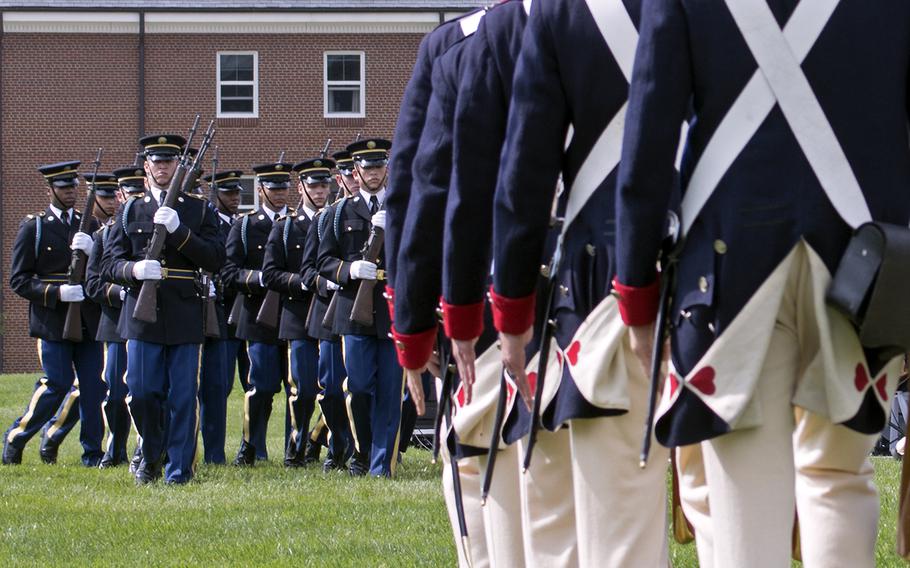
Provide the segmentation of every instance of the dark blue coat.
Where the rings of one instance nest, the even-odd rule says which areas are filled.
[[[350,320],[354,302],[360,286],[360,280],[350,279],[350,268],[353,261],[362,260],[364,247],[370,235],[372,227],[369,207],[359,193],[353,197],[340,201],[333,206],[331,219],[326,218],[327,226],[319,243],[317,262],[319,275],[340,285],[342,289],[335,292],[337,296],[333,332],[340,335],[349,334],[375,336],[381,339],[387,338],[391,328],[389,313],[384,297],[386,281],[379,281],[374,288],[373,293],[374,321],[372,326],[364,326]],[[377,262],[378,269],[384,271],[386,252],[384,249]]]
[[[337,335],[330,329],[323,327],[322,323],[334,292],[330,291],[327,286],[328,280],[319,274],[317,267],[318,253],[321,233],[330,228],[334,213],[333,207],[329,205],[317,212],[309,227],[307,232],[300,272],[303,283],[311,290],[311,304],[308,311],[307,331],[309,336],[321,340],[337,340]]]
[[[426,119],[426,114],[431,92],[431,72],[435,60],[453,44],[465,37],[457,19],[442,24],[421,40],[413,72],[403,96],[393,140],[394,146],[389,165],[390,174],[387,190],[386,205],[387,217],[385,233],[385,246],[390,262],[387,267],[390,277],[394,278],[395,266],[412,184],[412,164]],[[390,279],[390,286],[394,288],[395,281]]]
[[[257,272],[262,272],[265,255],[265,247],[275,222],[264,208],[243,215],[234,221],[226,245],[227,256],[221,275],[223,282],[237,293],[243,296],[242,305],[236,327],[236,337],[249,341],[273,344],[279,344],[278,330],[257,324],[256,318],[267,291],[264,278],[261,286]]]
[[[70,245],[81,218],[80,212],[74,212],[74,220],[67,227],[48,207],[45,211],[29,216],[21,222],[13,245],[10,275],[10,286],[15,293],[29,301],[29,336],[51,341],[62,341],[64,325],[68,308],[67,303],[59,301],[59,285],[67,283],[67,276],[72,256]],[[93,301],[82,301],[81,311],[84,339],[93,340],[97,332],[100,309]],[[90,233],[98,228],[98,220],[92,219]]]
[[[104,246],[110,236],[110,226],[118,220],[116,215],[93,234],[93,250],[86,269],[85,290],[86,295],[96,303],[100,305],[101,313],[97,332],[95,337],[96,341],[123,343],[124,341],[118,329],[118,323],[120,319],[122,303],[120,296],[122,286],[104,279],[103,263],[110,262],[109,247]]]
[[[298,339],[310,339],[306,329],[306,319],[312,297],[311,291],[303,291],[301,269],[307,236],[312,221],[301,210],[298,215],[291,211],[288,216],[273,225],[266,246],[263,267],[263,275],[266,286],[282,295],[282,304],[279,328],[279,338],[287,340]]]
[[[672,188],[679,124],[687,112],[689,97],[694,97],[694,114],[680,171],[683,193],[711,136],[758,67],[724,2],[685,0],[646,0],[631,90],[617,200],[618,244],[617,278],[624,284],[641,288],[655,281],[655,260]],[[805,239],[833,273],[852,232],[833,209],[780,110],[776,105],[728,170],[689,231],[680,262],[673,310],[673,325],[673,363],[682,376],[689,372],[771,273],[801,239]],[[910,144],[907,131],[908,111],[907,79],[910,74],[910,4],[903,2],[873,2],[842,0],[801,66],[849,161],[874,219],[906,225],[910,216]],[[674,425],[666,444],[687,443],[720,434],[724,428],[696,400],[677,402],[691,405],[694,413],[676,413],[687,420]],[[772,0],[768,2],[779,24],[786,23],[798,3],[794,0]]]
[[[405,334],[419,333],[437,326],[436,309],[439,299],[441,286],[443,223],[452,165],[452,127],[460,73],[460,63],[465,46],[471,41],[467,38],[455,44],[444,54],[438,58],[432,72],[432,93],[427,112],[427,119],[413,164],[413,183],[398,256],[398,277],[395,293],[395,313],[394,318],[396,331]]]
[[[128,316],[122,318],[121,332],[124,339],[136,339],[148,342],[171,345],[203,342],[203,301],[198,281],[184,277],[163,279],[158,286],[158,316],[155,323],[146,323],[132,317],[142,284],[133,278],[133,268],[136,262],[144,259],[146,249],[154,229],[153,218],[159,204],[149,195],[131,198],[122,208],[115,223],[111,227],[109,239],[111,261],[102,267],[103,277],[108,281],[117,283],[127,288],[128,292],[122,309]],[[162,267],[170,270],[218,272],[224,262],[225,250],[219,237],[217,216],[205,200],[181,193],[175,206],[181,223],[176,231],[167,235],[161,259]]]
[[[547,238],[553,199],[560,171],[565,185],[562,207],[572,192],[572,184],[602,133],[628,100],[628,82],[588,8],[579,2],[561,0],[533,3],[516,71],[506,139],[494,206],[494,290],[503,297],[520,298],[534,294]],[[615,224],[614,209],[616,169],[605,176],[565,234],[561,262],[552,309],[557,321],[555,337],[561,349],[566,349],[585,317],[608,295],[615,262]],[[557,426],[567,419],[616,413],[595,408],[583,399],[567,372],[547,421],[549,426]],[[641,6],[638,0],[627,0],[624,5],[633,24],[638,24]],[[574,129],[569,146],[564,146],[571,124]]]
[[[509,103],[512,95],[512,80],[527,18],[522,2],[515,0],[498,5],[485,16],[465,52],[462,76],[455,112],[451,183],[445,218],[443,277],[443,297],[449,304],[464,305],[482,302],[489,278],[492,234],[492,208],[501,151],[504,145]]]

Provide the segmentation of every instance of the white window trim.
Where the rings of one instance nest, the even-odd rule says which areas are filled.
[[[259,118],[259,86],[258,63],[258,51],[217,51],[216,56],[216,118]],[[221,55],[253,55],[253,113],[227,112],[222,112],[221,107],[221,89],[222,85],[249,85],[251,81],[221,81]]]
[[[365,51],[325,51],[323,65],[324,71],[324,118],[365,118],[366,100],[365,56]],[[360,86],[360,112],[356,113],[340,113],[338,112],[330,113],[328,109],[328,94],[329,90],[328,69],[328,55],[358,55],[360,58],[360,81],[331,81],[332,86]]]
[[[241,176],[241,179],[247,179],[252,180],[253,189],[252,193],[253,197],[253,205],[245,205],[241,203],[238,208],[238,212],[242,212],[255,211],[259,209],[259,195],[256,184],[256,176]]]

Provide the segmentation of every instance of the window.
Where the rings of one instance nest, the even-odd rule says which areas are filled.
[[[248,118],[258,118],[258,52],[217,52],[217,116],[225,118],[241,117]]]
[[[255,176],[245,176],[240,179],[240,183],[242,187],[241,192],[241,200],[239,208],[239,212],[243,212],[253,210],[258,210],[259,206],[259,197],[258,193],[255,189]]]
[[[364,62],[365,58],[363,52],[325,52],[325,88],[324,93],[325,99],[324,116],[328,118],[341,117],[361,118],[365,117],[365,94],[364,81],[365,69]]]

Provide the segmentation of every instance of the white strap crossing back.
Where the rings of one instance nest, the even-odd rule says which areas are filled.
[[[595,191],[618,165],[620,160],[625,119],[628,103],[626,102],[608,124],[585,159],[572,184],[566,207],[562,229],[563,235]],[[628,83],[631,79],[632,68],[639,35],[625,6],[621,0],[585,0],[598,28],[617,62]]]
[[[800,65],[819,37],[840,0],[801,0],[782,32],[765,0],[725,0],[759,67],[720,124],[705,149],[693,173],[682,202],[682,232],[687,232],[724,175],[777,103],[781,109],[802,150],[831,202],[840,215],[852,228],[872,218],[853,171]]]

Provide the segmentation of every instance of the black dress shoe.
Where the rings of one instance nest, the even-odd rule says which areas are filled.
[[[307,437],[306,447],[303,459],[303,465],[310,465],[318,462],[320,457],[322,447],[319,443],[314,443],[311,438]]]
[[[89,457],[83,457],[82,462],[83,466],[89,468],[98,468],[103,459],[103,456],[93,456]]]
[[[129,471],[132,475],[136,474],[142,460],[142,454],[141,447],[137,445],[132,457],[130,460]]]
[[[356,477],[366,476],[369,472],[370,466],[368,457],[359,453],[355,453],[349,467],[349,472],[351,476]]]
[[[255,448],[251,445],[243,441],[236,457],[232,463],[235,466],[255,466],[256,458]]]
[[[139,485],[146,485],[156,482],[161,476],[161,466],[158,464],[151,464],[143,459],[137,469],[135,476],[136,484]]]
[[[342,460],[337,460],[330,456],[323,462],[322,468],[324,473],[328,473],[334,471],[343,471],[347,470],[347,464]]]
[[[103,457],[98,465],[99,469],[108,469],[113,468],[119,466],[121,462],[112,458],[112,457],[106,455],[104,458]]]
[[[40,459],[46,464],[54,464],[57,462],[59,447],[55,444],[46,442],[46,439],[42,439],[41,445],[39,451]]]
[[[5,435],[4,438],[2,456],[2,465],[16,465],[21,464],[22,458],[22,450],[10,445]]]

